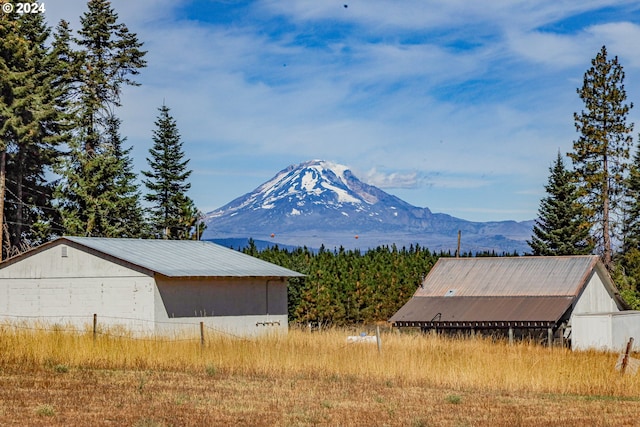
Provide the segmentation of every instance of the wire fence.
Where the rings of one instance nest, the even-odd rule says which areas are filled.
[[[7,328],[18,330],[27,330],[41,332],[58,332],[83,335],[88,333],[92,334],[94,339],[99,336],[140,341],[167,342],[175,342],[188,341],[199,342],[204,345],[207,334],[220,335],[243,341],[252,341],[250,338],[208,325],[204,321],[194,322],[182,322],[176,321],[166,322],[130,317],[100,316],[96,315],[35,316],[0,314],[0,330]],[[264,326],[278,326],[281,322],[257,322],[255,327]],[[158,326],[167,327],[162,332],[158,332]],[[142,328],[135,328],[136,325],[147,325]],[[106,322],[99,322],[99,320],[106,320]],[[193,337],[184,337],[189,335]]]
[[[160,343],[199,342],[201,346],[205,347],[207,336],[224,336],[238,341],[255,342],[256,335],[252,338],[231,333],[225,330],[207,325],[204,321],[194,322],[181,322],[177,321],[165,322],[129,317],[103,316],[94,315],[37,316],[0,314],[0,334],[7,328],[39,332],[62,333],[84,335],[92,334],[94,341],[99,336],[127,340]],[[362,333],[358,336],[346,336],[346,342],[338,350],[361,343],[377,343],[378,354],[382,352],[379,326],[375,327],[375,335],[369,335]],[[143,324],[152,325],[154,329],[136,330],[130,328],[132,322]],[[256,327],[281,326],[279,321],[256,322]],[[158,325],[170,326],[166,332],[173,332],[174,336],[170,337],[165,333],[158,333],[154,331]],[[108,321],[99,323],[99,319]]]

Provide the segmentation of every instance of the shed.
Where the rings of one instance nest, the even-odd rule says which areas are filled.
[[[580,344],[571,339],[571,326],[574,315],[617,312],[627,308],[599,257],[594,255],[583,256],[456,258],[440,258],[416,291],[412,298],[391,317],[390,322],[397,327],[419,327],[425,330],[435,330],[476,333],[506,334],[510,337],[540,337],[552,343],[554,339],[567,339],[575,346]]]
[[[193,330],[202,321],[207,328],[248,337],[268,331],[287,331],[287,283],[289,278],[304,277],[301,274],[210,242],[196,241],[69,237],[62,237],[0,263],[0,318],[9,321],[35,321],[82,326],[92,323],[95,313],[101,325],[121,325],[135,333],[166,334],[186,329]]]

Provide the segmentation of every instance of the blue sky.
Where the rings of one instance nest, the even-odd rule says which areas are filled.
[[[635,124],[634,143],[640,129],[640,10],[638,1],[512,0],[471,1],[453,0],[289,0],[241,1],[112,0],[121,20],[144,42],[148,64],[139,77],[140,87],[125,89],[119,116],[123,121],[122,131],[133,151],[137,171],[148,168],[146,161],[158,108],[165,102],[177,122],[192,173],[190,195],[202,211],[209,212],[256,188],[289,165],[319,158],[346,165],[361,179],[413,204],[473,221],[534,219],[556,154],[569,152],[576,134],[572,113],[584,108],[576,92],[595,54],[606,44],[610,56],[617,55],[624,68],[628,100],[637,104],[628,119]],[[48,24],[53,26],[63,17],[77,30],[80,15],[86,11],[86,0],[50,0],[46,2]]]

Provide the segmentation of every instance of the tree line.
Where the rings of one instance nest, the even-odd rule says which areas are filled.
[[[630,156],[634,148],[632,135],[634,124],[628,122],[628,115],[634,103],[628,102],[624,83],[625,74],[617,56],[610,57],[604,45],[591,62],[591,67],[585,72],[582,86],[576,90],[585,108],[573,115],[578,137],[573,143],[572,150],[566,154],[572,165],[566,166],[562,153],[558,152],[556,160],[549,169],[550,173],[545,189],[547,195],[541,200],[538,215],[529,244],[534,255],[570,255],[598,253],[628,303],[634,308],[640,308],[640,144],[636,145],[634,158]]]
[[[136,78],[146,65],[143,43],[120,19],[107,0],[88,0],[86,12],[80,17],[80,29],[74,33],[64,19],[53,30],[45,23],[43,14],[0,14],[0,225],[1,259],[62,234],[109,237],[140,237],[193,238],[195,229],[203,230],[197,209],[194,203],[185,193],[190,188],[188,162],[184,157],[180,135],[169,108],[163,104],[160,108],[152,138],[154,144],[147,159],[149,169],[143,172],[146,194],[142,195],[132,163],[131,151],[120,131],[121,121],[117,114],[124,86],[139,86]],[[144,199],[151,207],[141,207]]]
[[[323,246],[318,250],[301,247],[292,250],[275,246],[259,250],[251,239],[242,252],[306,275],[304,278],[290,278],[288,289],[288,316],[290,322],[321,327],[328,326],[344,326],[358,324],[371,324],[375,322],[388,320],[414,293],[432,267],[440,257],[454,257],[450,252],[432,252],[418,244],[407,247],[381,246],[365,251],[347,250],[342,247],[329,250]],[[471,253],[462,251],[460,257],[483,256],[499,256],[494,252]],[[504,253],[500,256],[513,255]]]
[[[371,323],[390,318],[413,294],[424,277],[442,254],[436,254],[418,245],[399,249],[394,246],[383,246],[363,252],[356,250],[346,250],[342,247],[334,250],[328,250],[323,247],[316,251],[303,247],[291,250],[276,246],[258,251],[251,240],[248,246],[243,249],[245,253],[304,274],[306,278],[290,278],[288,289],[288,307],[289,321],[297,323],[318,326],[341,326],[354,324]]]

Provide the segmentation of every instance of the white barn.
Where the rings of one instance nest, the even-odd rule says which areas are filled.
[[[0,263],[0,319],[11,322],[35,321],[84,327],[91,324],[95,313],[101,326],[120,325],[137,334],[168,334],[183,330],[194,330],[202,321],[207,328],[243,336],[253,336],[269,331],[287,332],[287,279],[304,275],[209,242],[195,241],[96,238],[84,237],[62,237]]]

